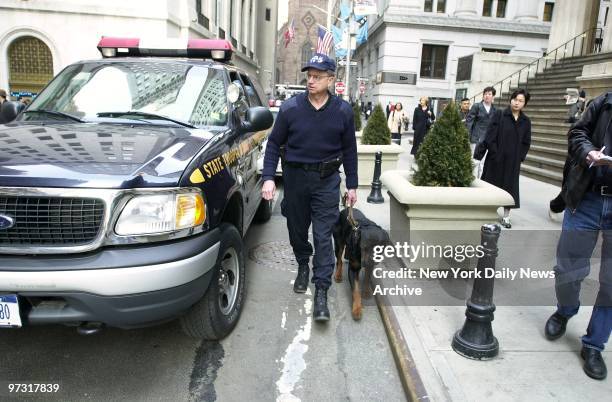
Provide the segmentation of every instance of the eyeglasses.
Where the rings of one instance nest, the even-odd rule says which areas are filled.
[[[332,77],[331,75],[325,74],[318,75],[314,74],[306,74],[307,81],[311,79],[317,82],[324,78],[328,77]]]

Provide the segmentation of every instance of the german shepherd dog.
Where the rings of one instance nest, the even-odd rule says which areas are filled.
[[[334,278],[336,282],[342,282],[344,260],[343,254],[347,257],[349,264],[348,273],[349,281],[352,291],[352,316],[354,320],[360,320],[362,315],[362,292],[364,298],[369,298],[371,294],[371,277],[374,264],[372,256],[372,250],[375,245],[390,244],[389,236],[382,228],[367,218],[362,212],[357,209],[346,207],[340,213],[339,219],[333,228],[333,234],[336,262],[336,267]],[[360,287],[360,272],[362,267],[364,268],[363,287]],[[346,206],[346,195],[342,202]]]

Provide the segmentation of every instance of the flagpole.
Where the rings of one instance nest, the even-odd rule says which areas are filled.
[[[353,14],[353,1],[351,0],[349,2],[349,15],[347,25],[347,52],[346,56],[345,77],[345,93],[344,97],[346,101],[350,101],[350,89],[349,85],[350,69],[350,59],[351,43],[350,38],[351,40],[350,27],[351,21]]]

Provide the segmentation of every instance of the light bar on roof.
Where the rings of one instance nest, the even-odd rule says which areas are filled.
[[[220,61],[228,61],[232,59],[233,49],[231,44],[228,40],[210,39],[167,39],[153,40],[132,38],[102,37],[97,47],[104,58],[113,57],[145,56],[164,57],[182,57],[206,59],[212,59]]]

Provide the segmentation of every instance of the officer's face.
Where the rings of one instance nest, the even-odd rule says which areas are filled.
[[[469,111],[470,103],[469,101],[464,101],[462,102],[461,103],[461,110],[465,112]]]
[[[328,88],[332,83],[334,79],[334,76],[330,75],[325,71],[309,68],[306,74],[308,90],[310,94],[316,95],[324,93],[328,90]]]

